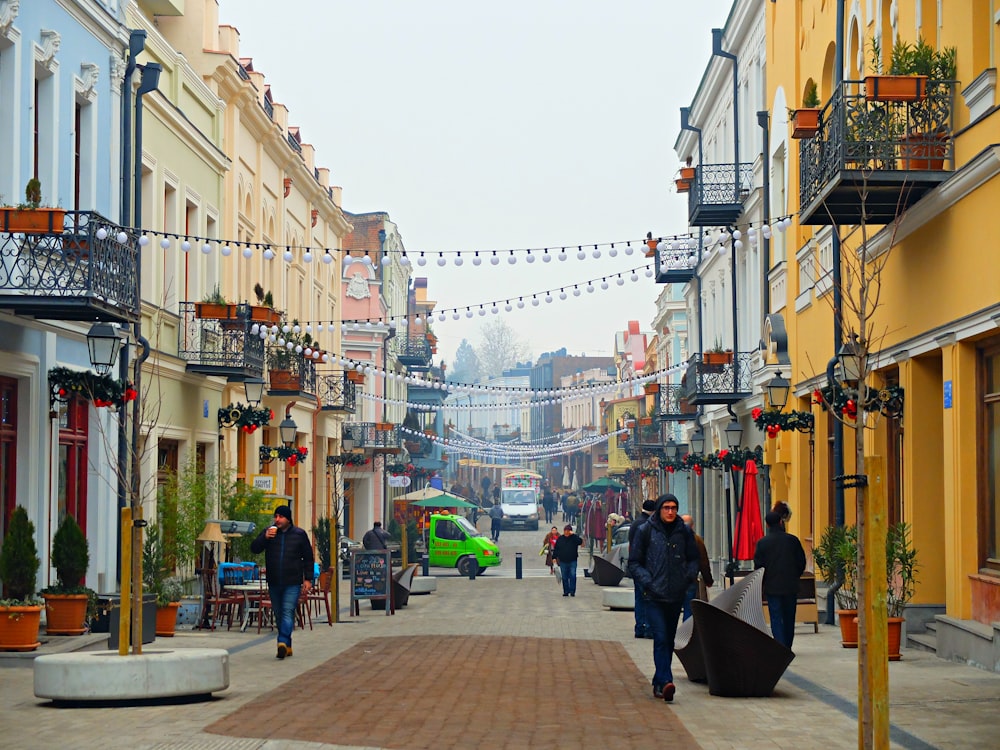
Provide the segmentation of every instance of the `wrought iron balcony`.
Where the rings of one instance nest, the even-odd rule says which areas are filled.
[[[401,439],[399,426],[391,423],[350,423],[344,426],[344,434],[353,438],[355,448],[362,448],[373,453],[399,453],[401,449]]]
[[[656,246],[656,283],[687,283],[694,277],[699,261],[698,249],[693,240],[663,240]]]
[[[631,460],[643,460],[653,458],[664,458],[665,454],[663,442],[658,428],[655,424],[639,426],[624,440],[620,441],[620,446]]]
[[[312,397],[317,395],[318,389],[315,360],[302,353],[296,353],[282,346],[273,345],[268,349],[267,358],[269,385],[268,396],[295,396]]]
[[[346,373],[318,373],[318,379],[319,397],[322,410],[354,413],[356,409],[357,387],[355,383],[348,379]]]
[[[424,335],[397,337],[394,341],[394,353],[400,363],[412,369],[426,369],[431,361],[431,346]]]
[[[678,384],[660,384],[659,401],[656,417],[660,421],[686,421],[694,419],[697,414],[697,408],[689,402],[685,395],[685,387]]]
[[[844,81],[821,111],[816,136],[799,141],[800,197],[800,222],[808,225],[861,224],[863,213],[870,224],[887,224],[947,178],[954,167],[953,119],[956,81],[927,81],[925,98],[919,101],[879,101],[866,98],[865,81]]]
[[[43,230],[10,231],[13,227],[5,220],[0,223],[0,308],[41,319],[128,322],[137,321],[140,309],[139,286],[137,276],[137,237],[132,230],[120,227],[95,212],[57,210],[50,213],[52,225]]]
[[[412,458],[424,457],[431,455],[433,448],[432,442],[426,436],[413,433],[406,433],[403,438],[403,443],[405,448]]]
[[[494,425],[493,430],[493,440],[496,442],[510,442],[520,438],[520,428],[515,426]]]
[[[755,352],[739,352],[734,355],[730,353],[730,362],[715,363],[709,354],[694,354],[689,360],[687,370],[682,380],[681,398],[686,399],[688,406],[695,406],[709,404],[734,404],[750,396],[752,379],[750,365]]]
[[[689,224],[693,226],[728,226],[734,224],[743,212],[743,202],[749,195],[754,186],[753,165],[748,163],[736,164],[699,164],[689,192]]]
[[[448,394],[443,390],[434,388],[426,385],[407,384],[407,400],[411,402],[423,404],[436,405],[443,404]]]
[[[248,332],[253,322],[244,313],[233,319],[213,319],[197,317],[195,302],[183,302],[179,304],[180,320],[178,354],[186,363],[187,371],[200,374],[222,376],[232,380],[240,380],[251,377],[262,377],[264,369],[264,341]]]

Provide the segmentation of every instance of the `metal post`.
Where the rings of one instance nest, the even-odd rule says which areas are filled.
[[[469,580],[475,580],[478,568],[475,559],[473,559],[474,564],[470,568],[469,577],[468,575]]]
[[[426,552],[421,555],[422,575],[426,577],[429,576],[429,557]]]
[[[522,552],[515,552],[515,576],[517,580],[521,580],[523,577],[523,565]]]

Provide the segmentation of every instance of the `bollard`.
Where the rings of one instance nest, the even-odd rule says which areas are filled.
[[[423,553],[421,557],[422,573],[423,576],[429,576],[429,557],[427,553]]]
[[[521,552],[515,552],[515,574],[516,579],[521,580],[523,577],[523,561]]]
[[[478,568],[477,564],[475,559],[473,557],[473,563],[470,567],[469,580],[475,580]]]

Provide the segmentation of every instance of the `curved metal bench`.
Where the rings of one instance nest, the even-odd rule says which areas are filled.
[[[610,561],[600,556],[593,556],[593,562],[594,566],[590,576],[595,583],[600,586],[617,586],[625,575],[621,568]]]

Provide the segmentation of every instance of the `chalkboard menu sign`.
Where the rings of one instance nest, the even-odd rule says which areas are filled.
[[[363,599],[386,601],[386,615],[392,614],[391,597],[391,583],[392,579],[391,554],[390,550],[354,550],[351,555],[351,591],[352,615],[359,614],[359,601]]]

